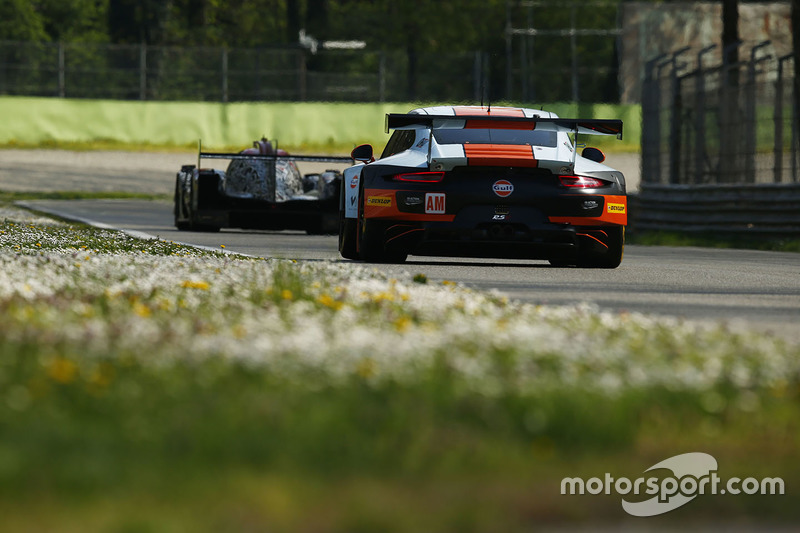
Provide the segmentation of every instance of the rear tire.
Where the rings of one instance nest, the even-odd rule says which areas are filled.
[[[219,232],[221,228],[214,225],[202,224],[195,222],[195,213],[192,212],[191,200],[186,198],[183,190],[178,179],[176,177],[176,186],[174,196],[174,223],[176,228],[181,231],[207,232],[212,233]],[[190,199],[194,186],[194,182],[192,182],[190,193]]]
[[[342,257],[348,259],[355,260],[359,259],[359,254],[357,248],[357,240],[358,236],[357,229],[357,220],[345,218],[344,214],[344,210],[340,211],[339,234],[339,238],[338,242],[339,252]]]
[[[584,253],[578,260],[577,266],[585,268],[601,268],[610,269],[617,268],[621,263],[624,253],[624,236],[625,230],[624,226],[617,226],[615,227],[605,228],[608,238],[607,243],[608,249],[603,252]]]
[[[360,251],[361,259],[367,262],[378,263],[402,263],[407,259],[408,253],[404,250],[392,248],[386,246],[385,235],[387,224],[381,221],[371,220],[367,220],[362,223],[362,230],[360,236]]]
[[[181,190],[179,177],[176,181],[174,197],[174,206],[173,210],[175,227],[180,231],[186,231],[190,229],[190,223],[185,220],[180,220],[185,217],[182,212],[183,210],[183,194]]]

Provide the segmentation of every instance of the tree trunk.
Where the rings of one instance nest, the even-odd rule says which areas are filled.
[[[734,45],[739,41],[738,24],[739,20],[738,5],[738,0],[723,0],[722,23],[723,23],[722,42],[724,56],[722,61],[732,65],[738,63],[739,59],[738,46]],[[738,85],[738,68],[732,68],[726,74],[729,85]]]

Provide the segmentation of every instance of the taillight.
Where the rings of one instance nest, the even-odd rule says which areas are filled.
[[[574,188],[597,188],[610,185],[609,182],[595,178],[583,176],[567,175],[563,175],[558,177],[562,186]]]
[[[417,172],[415,173],[406,173],[394,175],[393,178],[395,180],[413,182],[420,182],[427,183],[440,182],[444,179],[445,172]]]

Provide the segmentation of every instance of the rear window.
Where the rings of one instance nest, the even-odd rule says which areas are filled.
[[[437,144],[465,144],[469,143],[486,144],[530,145],[553,148],[557,146],[557,132],[544,130],[515,130],[493,129],[434,129],[433,134]]]

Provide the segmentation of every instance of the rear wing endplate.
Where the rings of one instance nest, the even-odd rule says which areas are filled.
[[[566,132],[597,135],[613,135],[622,140],[623,124],[620,119],[578,119],[533,117],[535,118],[480,115],[433,115],[411,114],[386,114],[386,133],[393,129],[416,125],[426,126],[435,128],[445,126],[451,127],[460,122],[466,125],[468,121],[472,127],[480,127],[483,122],[486,128],[493,129],[519,129],[530,123],[530,129],[534,129],[537,123],[552,124]]]

